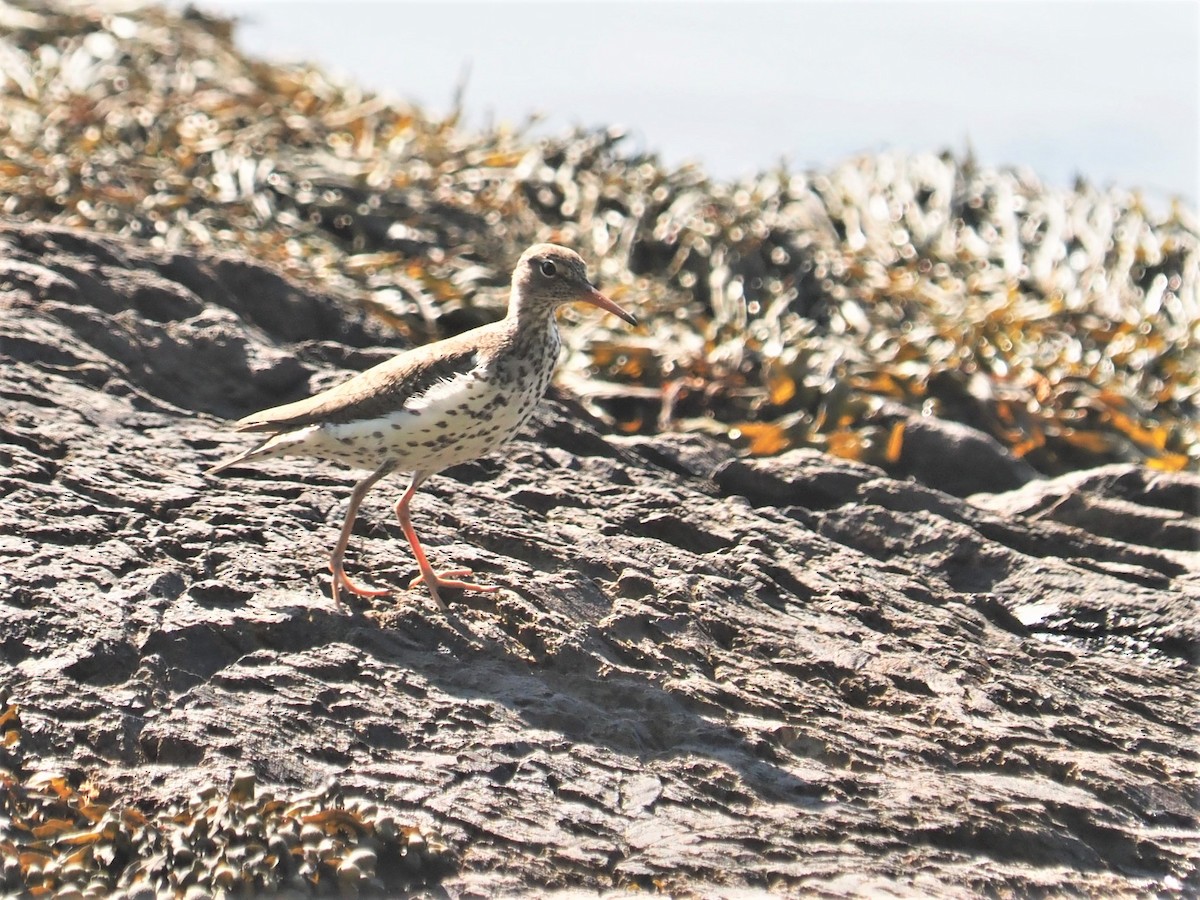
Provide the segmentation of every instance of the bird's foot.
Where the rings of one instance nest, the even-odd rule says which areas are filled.
[[[495,586],[486,586],[459,580],[459,578],[473,574],[472,570],[463,568],[448,570],[440,573],[429,571],[429,577],[420,574],[410,582],[409,589],[414,588],[422,584],[426,585],[436,604],[441,608],[445,608],[438,592],[438,588],[442,588],[485,593],[493,593],[500,589]]]
[[[382,597],[390,595],[392,591],[384,589],[377,589],[356,584],[350,579],[341,565],[335,565],[331,563],[329,567],[332,574],[332,594],[335,604],[340,604],[339,587],[345,588],[349,592],[358,596],[369,597]]]

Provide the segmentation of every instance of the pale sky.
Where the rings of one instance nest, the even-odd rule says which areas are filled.
[[[859,152],[892,148],[910,151],[962,150],[970,140],[982,164],[1027,165],[1051,185],[1068,186],[1077,172],[1098,184],[1144,188],[1154,198],[1182,194],[1194,208],[1200,189],[1200,6],[1188,0],[1020,2],[1016,0],[829,2],[730,0],[723,2],[400,2],[257,0],[194,0],[197,6],[243,17],[236,34],[244,51],[273,60],[309,60],[394,98],[416,102],[430,112],[445,112],[466,65],[470,67],[465,100],[468,124],[523,121],[534,111],[546,116],[539,132],[559,133],[574,125],[625,125],[638,149],[657,151],[668,165],[694,159],[719,179],[749,175],[787,160],[791,168],[826,167]]]

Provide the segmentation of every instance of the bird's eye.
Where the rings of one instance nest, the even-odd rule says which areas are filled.
[[[551,261],[545,260],[540,263],[539,269],[541,273],[544,277],[551,278],[555,276],[557,272],[557,266]]]

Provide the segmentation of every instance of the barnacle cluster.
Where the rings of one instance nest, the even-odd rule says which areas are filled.
[[[313,792],[283,796],[259,789],[254,774],[239,774],[225,790],[209,784],[188,800],[147,810],[111,801],[102,785],[81,776],[37,767],[31,754],[23,752],[19,707],[8,703],[0,716],[0,893],[40,897],[143,897],[202,898],[281,893],[292,896],[344,896],[393,894],[440,878],[455,864],[453,855],[437,834],[398,820],[369,799],[354,796],[331,782]]]

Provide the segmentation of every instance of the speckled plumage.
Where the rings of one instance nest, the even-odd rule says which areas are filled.
[[[561,345],[554,312],[564,303],[585,300],[635,323],[634,319],[597,291],[587,279],[585,263],[575,252],[552,244],[537,244],[525,251],[515,269],[506,319],[401,354],[315,396],[247,416],[235,423],[236,430],[272,433],[257,446],[209,470],[211,474],[238,464],[281,455],[311,456],[373,471],[355,489],[331,563],[334,600],[338,600],[339,587],[374,597],[388,592],[356,587],[345,574],[342,561],[357,508],[369,487],[395,470],[413,473],[409,488],[395,508],[422,572],[421,577],[440,606],[439,587],[479,590],[495,590],[437,575],[429,566],[408,517],[408,505],[418,486],[435,472],[485,455],[511,438],[526,423],[549,385]]]

